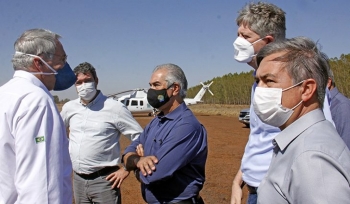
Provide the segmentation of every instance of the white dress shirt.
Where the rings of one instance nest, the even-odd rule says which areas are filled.
[[[0,187],[0,203],[38,203],[42,204],[51,203],[63,204],[72,203],[72,189],[71,176],[72,168],[68,150],[68,141],[65,128],[62,120],[50,93],[40,80],[33,75],[25,71],[16,71],[13,78],[0,88]]]
[[[120,142],[119,144],[120,135],[122,134],[131,140],[136,140],[143,130],[126,107],[121,103],[105,96],[100,92],[94,100],[85,106],[80,102],[80,98],[68,102],[62,107],[61,115],[67,128],[69,127],[69,149],[74,171],[80,174],[91,174],[107,166],[117,166],[120,162]]]

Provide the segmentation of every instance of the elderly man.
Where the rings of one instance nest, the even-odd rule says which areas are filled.
[[[120,188],[123,181],[130,173],[117,165],[120,163],[120,145],[119,140],[122,133],[125,136],[130,140],[135,140],[143,130],[133,117],[128,109],[121,103],[103,95],[101,91],[97,89],[98,79],[95,68],[90,63],[84,62],[75,67],[74,72],[77,77],[75,85],[79,97],[65,104],[62,109],[61,114],[66,126],[70,130],[69,137],[69,149],[74,171],[73,180],[75,203],[97,203],[112,204],[121,203]]]
[[[68,151],[68,141],[65,128],[49,90],[64,90],[74,84],[75,76],[66,61],[67,56],[59,40],[60,36],[48,30],[40,29],[31,29],[22,34],[15,43],[16,52],[12,60],[15,71],[13,78],[0,88],[0,139],[0,203],[58,203],[72,203],[71,164]]]
[[[257,54],[257,62],[259,66],[256,75],[257,86],[253,101],[254,110],[258,117],[265,123],[280,128],[282,132],[273,139],[274,153],[267,175],[258,188],[258,203],[266,203],[270,204],[277,203],[315,203],[319,204],[326,203],[349,203],[350,193],[350,152],[332,124],[326,120],[322,110],[326,84],[328,77],[327,72],[328,64],[326,55],[319,51],[316,44],[312,41],[302,36],[281,42],[277,42],[266,46]]]
[[[154,204],[159,203],[203,203],[199,193],[203,186],[205,179],[205,165],[207,157],[207,134],[205,129],[199,122],[184,102],[187,88],[187,80],[181,68],[173,64],[164,64],[156,67],[151,77],[150,84],[150,88],[147,95],[148,101],[153,107],[161,111],[146,127],[144,131],[125,151],[124,160],[127,170],[136,170],[136,174],[141,182],[141,188],[143,197],[146,202]],[[140,144],[144,147],[140,152]]]

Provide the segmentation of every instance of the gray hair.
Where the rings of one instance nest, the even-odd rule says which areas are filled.
[[[14,70],[23,70],[27,71],[30,66],[32,65],[33,61],[33,56],[26,55],[22,54],[23,53],[35,55],[42,55],[44,58],[49,60],[52,59],[54,54],[56,50],[56,42],[61,36],[48,30],[42,29],[31,29],[26,31],[18,38],[14,44],[15,51],[22,52],[22,53],[15,53],[12,60]]]
[[[331,86],[335,87],[335,83],[333,71],[329,68],[331,67],[329,67],[328,72],[328,76],[331,80]]]
[[[86,74],[86,73],[90,72],[92,75],[95,81],[96,81],[97,77],[96,71],[94,67],[89,63],[88,62],[84,62],[82,63],[81,63],[77,66],[73,70],[76,75],[80,73]]]
[[[282,62],[284,63],[284,67],[280,67],[286,69],[288,73],[292,78],[294,84],[307,79],[311,78],[315,80],[317,84],[317,91],[316,89],[319,104],[322,109],[325,95],[325,91],[328,79],[329,60],[326,54],[322,52],[317,48],[317,44],[310,39],[303,37],[296,37],[284,41],[271,43],[262,48],[257,55],[257,65],[259,65],[264,58],[272,54],[282,52],[282,55],[272,60]]]
[[[285,17],[285,13],[282,9],[278,7],[273,4],[261,2],[255,3],[251,2],[253,3],[249,3],[239,11],[239,14],[236,20],[238,26],[242,25],[246,26],[251,30],[258,34],[261,38],[269,35],[273,36],[276,41],[285,39],[286,34]]]
[[[176,82],[177,83],[180,85],[180,96],[183,98],[187,97],[186,96],[188,83],[185,75],[182,69],[178,66],[174,64],[172,64],[168,63],[170,64],[166,64],[158,65],[153,71],[153,73],[161,69],[165,69],[168,71],[166,76],[165,77],[166,83],[167,81],[167,86],[169,86]]]

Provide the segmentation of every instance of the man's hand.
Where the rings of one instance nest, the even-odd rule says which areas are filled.
[[[107,180],[111,182],[113,182],[113,184],[111,188],[114,189],[115,187],[120,188],[121,185],[124,179],[128,176],[130,172],[125,170],[122,168],[120,168],[120,169],[112,173],[106,177],[106,181]]]
[[[157,170],[156,169],[155,164],[159,163],[158,162],[158,159],[154,156],[147,156],[145,157],[140,157],[140,159],[137,163],[137,168],[140,169],[140,170],[144,176],[151,175],[153,171]]]
[[[231,200],[231,204],[241,204],[242,196],[242,189],[243,185],[242,174],[241,170],[239,170],[236,175],[233,181],[232,185]]]
[[[136,152],[140,157],[144,156],[144,150],[142,144],[139,144],[136,148]]]

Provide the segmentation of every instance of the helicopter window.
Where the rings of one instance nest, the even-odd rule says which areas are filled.
[[[128,106],[129,106],[129,100],[126,100],[126,101],[125,105]]]
[[[140,101],[140,106],[143,106],[143,101]]]
[[[137,106],[138,105],[138,101],[132,100],[131,102],[131,106]]]

